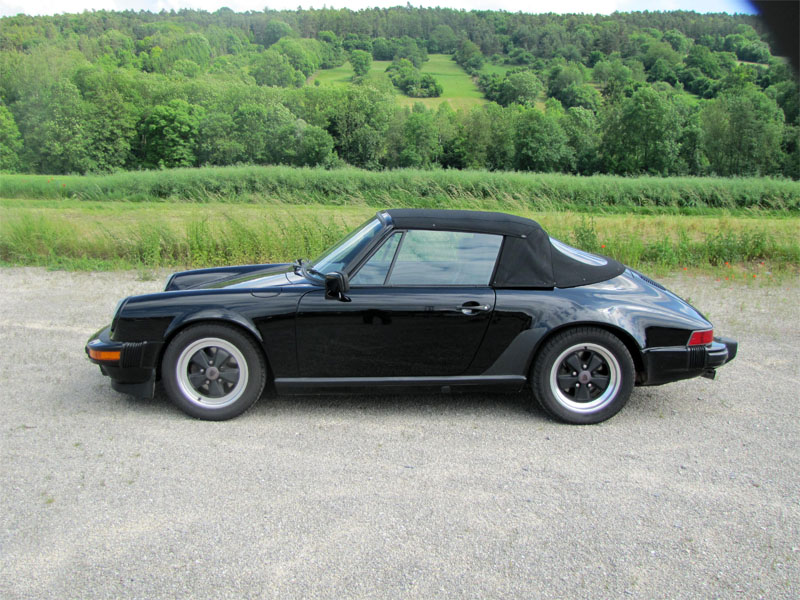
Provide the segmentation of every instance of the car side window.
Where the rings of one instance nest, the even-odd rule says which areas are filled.
[[[387,240],[381,246],[358,271],[351,281],[352,285],[383,285],[387,275],[400,240],[403,234],[400,232],[394,234]]]
[[[458,232],[423,230],[411,230],[406,233],[388,278],[387,285],[489,285],[502,240],[502,236],[498,235]]]

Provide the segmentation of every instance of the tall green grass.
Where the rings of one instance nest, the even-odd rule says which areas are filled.
[[[709,210],[800,212],[800,182],[759,178],[738,179],[675,177],[671,178],[599,176],[585,177],[557,174],[439,170],[434,171],[404,170],[373,172],[350,168],[331,170],[274,166],[238,166],[128,172],[105,175],[67,176],[0,175],[0,198],[29,199],[71,199],[105,201],[244,202],[263,204],[316,204],[336,206],[455,208],[513,211],[560,211],[664,213],[700,214]]]
[[[225,204],[112,203],[46,200],[42,201],[0,201],[0,260],[6,264],[33,265],[75,269],[110,269],[130,267],[199,267],[230,264],[284,262],[300,257],[314,257],[375,212],[366,206],[345,207]],[[796,270],[800,264],[800,219],[739,217],[602,215],[596,217],[574,212],[524,212],[519,213],[537,219],[553,236],[587,250],[609,255],[635,268],[673,269],[768,261],[772,267]]]

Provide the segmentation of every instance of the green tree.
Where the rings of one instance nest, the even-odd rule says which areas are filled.
[[[773,98],[784,113],[786,123],[796,125],[800,125],[800,88],[797,81],[785,80],[767,88],[767,95]]]
[[[360,86],[354,86],[343,93],[330,109],[330,119],[328,130],[334,138],[338,156],[349,164],[364,168],[379,168],[384,150],[384,138],[391,115],[397,110],[394,98],[376,90]]]
[[[691,43],[691,39],[687,38],[681,31],[675,29],[671,29],[663,33],[664,41],[668,42],[677,53],[682,54],[686,53]]]
[[[441,167],[462,169],[467,167],[466,129],[463,119],[463,113],[460,115],[454,111],[448,102],[442,102],[436,112],[435,119],[441,151],[438,160]]]
[[[140,125],[140,136],[143,164],[150,168],[169,168],[194,166],[196,162],[196,145],[199,133],[199,126],[205,112],[203,108],[179,99],[175,99],[164,105],[157,105]]]
[[[365,50],[355,49],[349,53],[349,60],[353,68],[356,78],[362,78],[369,72],[372,62],[372,55]]]
[[[569,168],[572,158],[572,152],[569,146],[567,137],[559,123],[557,118],[552,115],[544,114],[535,109],[521,109],[516,119],[515,127],[514,158],[514,166],[517,170],[547,172],[564,170]]]
[[[233,116],[236,133],[236,140],[243,150],[238,158],[243,162],[258,164],[268,164],[273,162],[270,144],[270,130],[281,129],[291,125],[294,120],[288,117],[282,118],[283,114],[275,114],[271,123],[267,109],[264,105],[253,103],[248,103],[238,107]]]
[[[429,168],[434,165],[441,151],[438,135],[433,113],[423,108],[418,110],[415,104],[415,109],[404,119],[402,130],[402,144],[399,151],[398,167]]]
[[[648,81],[664,81],[669,83],[672,85],[676,83],[677,79],[675,68],[667,61],[660,57],[654,64],[648,72]]]
[[[131,165],[133,157],[133,147],[135,143],[137,114],[133,105],[126,100],[121,93],[112,87],[102,87],[87,95],[85,130],[89,139],[88,150],[93,170],[104,171],[114,171]]]
[[[168,45],[164,50],[164,58],[168,66],[172,66],[177,62],[181,60],[188,60],[193,62],[202,70],[207,69],[211,61],[211,47],[206,38],[201,33],[190,33],[180,37],[176,40]]]
[[[573,160],[571,170],[580,174],[589,175],[599,171],[601,166],[600,155],[601,132],[599,120],[594,112],[580,107],[573,107],[568,110],[561,123],[572,151]]]
[[[709,48],[701,45],[694,45],[690,50],[685,60],[685,64],[690,67],[696,67],[706,76],[713,79],[717,79],[722,76],[722,71],[716,56]]]
[[[259,54],[254,58],[251,73],[258,85],[266,86],[289,87],[301,87],[306,80],[302,73],[295,69],[287,57],[274,49],[269,49],[264,52]]]
[[[633,71],[619,59],[609,61],[600,61],[594,66],[593,73],[593,80],[601,84],[603,97],[613,100],[618,100],[625,94],[625,90],[630,88],[634,82]]]
[[[285,37],[295,35],[294,31],[290,25],[282,21],[276,19],[272,19],[265,24],[262,28],[255,32],[255,42],[264,46],[268,47]]]
[[[303,73],[306,78],[313,74],[316,70],[320,68],[321,60],[320,50],[322,42],[312,39],[304,39],[285,37],[274,44],[271,48],[279,52],[287,57],[294,68]]]
[[[602,101],[600,94],[594,88],[587,84],[577,85],[579,84],[571,84],[559,94],[557,98],[566,108],[575,107],[581,107],[589,110],[596,111],[600,105]]]
[[[41,90],[39,95],[29,97],[19,101],[16,106],[19,115],[18,126],[24,142],[24,161],[36,171],[42,173],[85,173],[94,167],[89,151],[90,139],[87,133],[86,120],[88,108],[76,86],[68,80],[60,80]]]
[[[469,72],[474,73],[478,71],[483,65],[485,59],[479,47],[474,43],[467,39],[463,39],[460,43],[457,50],[454,55],[456,62]]]
[[[428,47],[429,52],[436,53],[451,53],[455,48],[458,41],[458,38],[451,27],[445,24],[440,24],[435,27],[430,37]]]
[[[704,148],[712,170],[719,175],[724,176],[773,173],[779,168],[781,160],[781,145],[784,128],[783,113],[773,100],[758,91],[755,86],[749,85],[741,89],[725,91],[704,106],[701,112]]]
[[[550,71],[548,79],[548,96],[559,99],[563,101],[561,97],[564,91],[571,85],[582,85],[585,81],[584,71],[581,65],[575,64],[565,64],[556,64]]]
[[[629,98],[616,105],[611,106],[606,112],[603,124],[603,153],[607,169],[615,173],[627,174],[642,173],[668,174],[674,169],[678,156],[679,148],[677,140],[681,132],[681,123],[677,112],[667,96],[648,87],[641,87]]]
[[[333,159],[334,155],[333,151],[334,143],[333,138],[322,128],[302,123],[304,124],[298,130],[299,136],[294,164],[298,166],[313,166],[326,165]]]
[[[231,115],[220,111],[213,111],[204,115],[199,124],[197,157],[199,165],[227,165],[232,164],[243,155],[243,146],[236,138],[234,121]]]
[[[20,165],[19,155],[22,150],[22,140],[14,118],[12,114],[7,107],[0,103],[0,172],[15,172],[19,169]]]
[[[515,103],[533,106],[539,97],[543,90],[543,84],[533,72],[529,71],[523,71],[508,75],[500,86],[498,102],[505,106]]]

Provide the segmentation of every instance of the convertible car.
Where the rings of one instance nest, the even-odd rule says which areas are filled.
[[[400,209],[381,211],[314,261],[190,270],[171,275],[163,292],[126,298],[118,303],[111,324],[91,337],[85,348],[89,357],[111,380],[114,390],[150,398],[159,379],[175,404],[191,416],[212,420],[226,420],[244,413],[262,394],[268,381],[278,393],[324,393],[359,390],[424,388],[445,392],[459,389],[520,391],[528,384],[542,408],[560,420],[583,425],[609,419],[625,405],[635,385],[656,385],[699,376],[714,378],[716,369],[735,358],[736,341],[714,337],[712,326],[697,310],[656,282],[610,258],[584,252],[549,236],[537,222],[516,216],[487,212]]]

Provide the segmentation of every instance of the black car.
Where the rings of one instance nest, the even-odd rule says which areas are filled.
[[[111,324],[90,338],[85,350],[118,391],[151,398],[159,378],[173,401],[188,414],[202,419],[223,420],[243,414],[261,395],[269,380],[279,394],[410,388],[520,391],[528,383],[542,407],[557,418],[572,423],[596,423],[612,417],[626,404],[634,385],[656,385],[699,376],[711,377],[737,354],[737,342],[713,336],[712,325],[697,310],[656,282],[614,260],[575,249],[549,236],[535,221],[516,216],[486,212],[402,209],[381,211],[314,261],[190,270],[171,275],[163,292],[126,298],[119,303]]]

